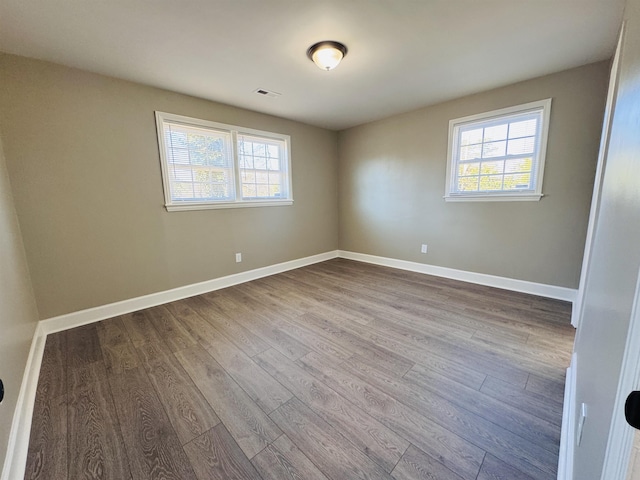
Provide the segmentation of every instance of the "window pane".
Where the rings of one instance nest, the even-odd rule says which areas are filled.
[[[506,141],[501,141],[497,142],[483,143],[483,148],[482,157],[485,158],[497,157],[501,156],[505,156],[506,152]]]
[[[268,183],[271,185],[279,185],[281,182],[281,176],[279,172],[269,172],[268,177]]]
[[[477,158],[481,158],[481,154],[482,150],[481,149],[482,145],[475,145],[473,146],[468,146],[460,148],[460,161],[472,160]]]
[[[193,180],[192,175],[192,170],[189,168],[174,166],[170,168],[171,175],[170,175],[173,180],[180,182],[188,182]]]
[[[500,160],[501,161],[486,162],[482,163],[480,174],[499,174],[503,173],[504,165],[504,161]]]
[[[165,141],[169,144],[171,144],[173,149],[187,149],[187,133],[184,131],[178,131],[174,130],[169,127],[165,126]]]
[[[249,170],[243,170],[241,173],[241,178],[243,183],[255,183],[256,179],[255,175],[255,171]]]
[[[256,188],[255,184],[247,184],[243,185],[243,197],[246,198],[252,198],[256,197]]]
[[[280,151],[279,145],[271,144],[269,145],[268,146],[268,150],[267,155],[268,157],[277,159],[281,156]]]
[[[174,199],[182,200],[185,199],[193,198],[194,194],[193,193],[193,184],[189,182],[190,183],[182,182],[174,182],[172,185],[172,195]]]
[[[503,140],[507,138],[507,133],[508,127],[507,123],[502,125],[500,125],[489,127],[484,129],[484,138],[483,140],[485,143],[499,140]]]
[[[481,128],[465,131],[461,132],[461,146],[465,146],[473,144],[477,144],[482,142],[483,134],[483,129]]]
[[[268,158],[267,161],[267,166],[269,170],[280,170],[280,163],[279,158]]]
[[[206,182],[211,181],[212,178],[211,171],[207,170],[202,170],[198,169],[193,171],[193,180],[196,182]]]
[[[239,135],[238,142],[245,145],[244,151],[244,167],[241,163],[241,180],[243,187],[243,197],[247,199],[272,198],[282,198],[283,171],[281,169],[285,162],[285,153],[284,142],[276,140],[245,135]],[[251,150],[246,146],[251,144]]]
[[[507,153],[510,155],[518,155],[529,154],[533,153],[535,145],[535,137],[525,137],[520,139],[509,140]]]
[[[169,164],[180,164],[187,165],[190,163],[189,158],[189,154],[188,149],[176,148],[172,148],[168,153],[168,160]]]
[[[252,156],[253,154],[253,145],[251,142],[240,139],[238,142],[239,150],[239,154],[241,155],[245,155]]]
[[[269,177],[267,172],[257,171],[255,173],[256,183],[262,183],[266,184],[268,183],[268,179]]]
[[[204,183],[193,183],[194,193],[194,198],[213,198],[213,185]]]
[[[281,195],[280,185],[270,185],[270,196],[275,197],[280,197]]]
[[[528,172],[532,171],[532,160],[531,156],[526,158],[510,159],[505,162],[505,173]]]
[[[253,145],[253,154],[254,156],[258,156],[265,157],[267,149],[265,144],[261,143],[254,142]]]
[[[256,169],[260,169],[264,170],[267,168],[267,164],[266,159],[265,157],[254,157],[254,168]]]
[[[539,170],[544,161],[548,126],[545,122],[552,101],[548,99],[484,113],[476,113],[467,117],[451,120],[450,151],[447,170],[450,174],[446,189],[446,200],[460,194],[456,200],[462,199],[466,196],[471,200],[484,200],[492,194],[498,194],[503,191],[509,192],[515,195],[501,195],[500,201],[521,195],[522,199],[535,200],[540,197],[543,174]],[[483,195],[472,195],[478,191]]]
[[[515,138],[529,136],[535,136],[537,132],[538,119],[532,119],[524,121],[511,123],[509,127],[509,138]]]
[[[504,190],[527,190],[531,189],[531,176],[530,172],[525,174],[508,174],[504,176]]]
[[[493,175],[489,176],[480,176],[480,191],[495,191],[502,190],[502,175]]]
[[[239,155],[238,157],[239,167],[242,168],[253,168],[253,157],[252,157],[248,155]]]
[[[460,164],[458,170],[458,176],[478,175],[480,172],[480,162],[470,163]]]
[[[233,159],[230,149],[231,136],[229,132],[166,122],[163,126],[168,171],[170,175],[170,182],[171,200],[178,201],[227,200],[233,197]]]
[[[475,176],[476,177],[464,177],[458,179],[458,191],[478,191],[478,183],[479,177]]]

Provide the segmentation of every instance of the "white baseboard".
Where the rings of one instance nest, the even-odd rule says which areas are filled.
[[[53,333],[140,310],[217,290],[294,269],[335,258],[338,256],[338,250],[302,258],[206,281],[121,301],[105,305],[58,316],[40,321],[41,325],[45,334]]]
[[[575,436],[575,421],[576,417],[575,413],[576,401],[576,369],[577,357],[575,352],[572,357],[571,362],[566,374],[561,433],[559,456],[558,473],[557,480],[573,480],[573,467]]]
[[[340,250],[338,253],[338,257],[374,264],[431,275],[477,284],[535,295],[572,302],[576,299],[577,290],[569,288],[538,283],[472,272],[402,260]]]
[[[47,335],[53,333],[139,310],[224,288],[279,273],[335,258],[339,255],[337,251],[324,253],[252,270],[207,281],[92,308],[39,321],[34,334],[14,414],[5,461],[0,480],[14,480],[24,478],[32,418],[38,380]]]
[[[13,421],[5,463],[0,480],[12,480],[24,477],[33,409],[39,373],[47,335],[53,333],[147,308],[205,293],[339,257],[369,263],[515,291],[573,302],[577,291],[572,289],[430,265],[346,251],[336,250],[324,253],[185,286],[54,317],[40,321],[34,335]],[[563,418],[563,433],[567,422]],[[562,477],[558,479],[571,480],[571,477]],[[565,404],[567,399],[565,391]]]
[[[32,418],[38,380],[44,349],[46,337],[39,324],[35,330],[30,349],[12,423],[1,480],[12,480],[24,478]]]

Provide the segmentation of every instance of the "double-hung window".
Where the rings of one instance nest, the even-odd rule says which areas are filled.
[[[542,196],[542,186],[549,121],[551,98],[540,101],[452,120],[449,126],[449,143],[445,200],[450,201],[488,201],[539,200]]]
[[[251,206],[292,205],[290,165],[290,140],[289,136],[160,112],[156,112],[156,120],[166,208],[170,211]]]

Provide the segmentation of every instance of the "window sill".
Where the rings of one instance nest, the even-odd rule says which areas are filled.
[[[293,200],[270,200],[248,201],[231,202],[209,203],[194,203],[176,204],[164,205],[168,212],[181,211],[201,210],[216,209],[243,208],[252,207],[288,206],[293,205]]]
[[[516,201],[538,201],[545,195],[541,194],[477,194],[475,195],[446,195],[443,197],[446,202],[493,202]]]

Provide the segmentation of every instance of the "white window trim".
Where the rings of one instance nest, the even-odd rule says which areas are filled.
[[[543,176],[546,155],[551,105],[552,98],[528,103],[450,120],[449,126],[445,195],[443,198],[448,202],[501,201],[538,201],[544,196],[542,192]],[[467,123],[483,120],[489,121],[493,118],[532,111],[542,108],[542,130],[540,134],[539,157],[536,172],[536,188],[534,192],[507,192],[459,193],[454,191],[453,163],[455,138],[454,132],[457,127]]]
[[[290,136],[281,134],[199,119],[191,117],[156,111],[156,126],[161,165],[165,207],[168,212],[210,209],[220,209],[254,207],[286,206],[293,205]],[[164,140],[163,124],[165,121],[197,127],[208,127],[219,130],[230,131],[232,138],[233,166],[236,197],[235,201],[177,202],[172,201],[168,168],[166,146]],[[242,199],[237,147],[237,134],[253,135],[285,142],[287,168],[288,198],[282,199],[269,199],[247,200]]]

